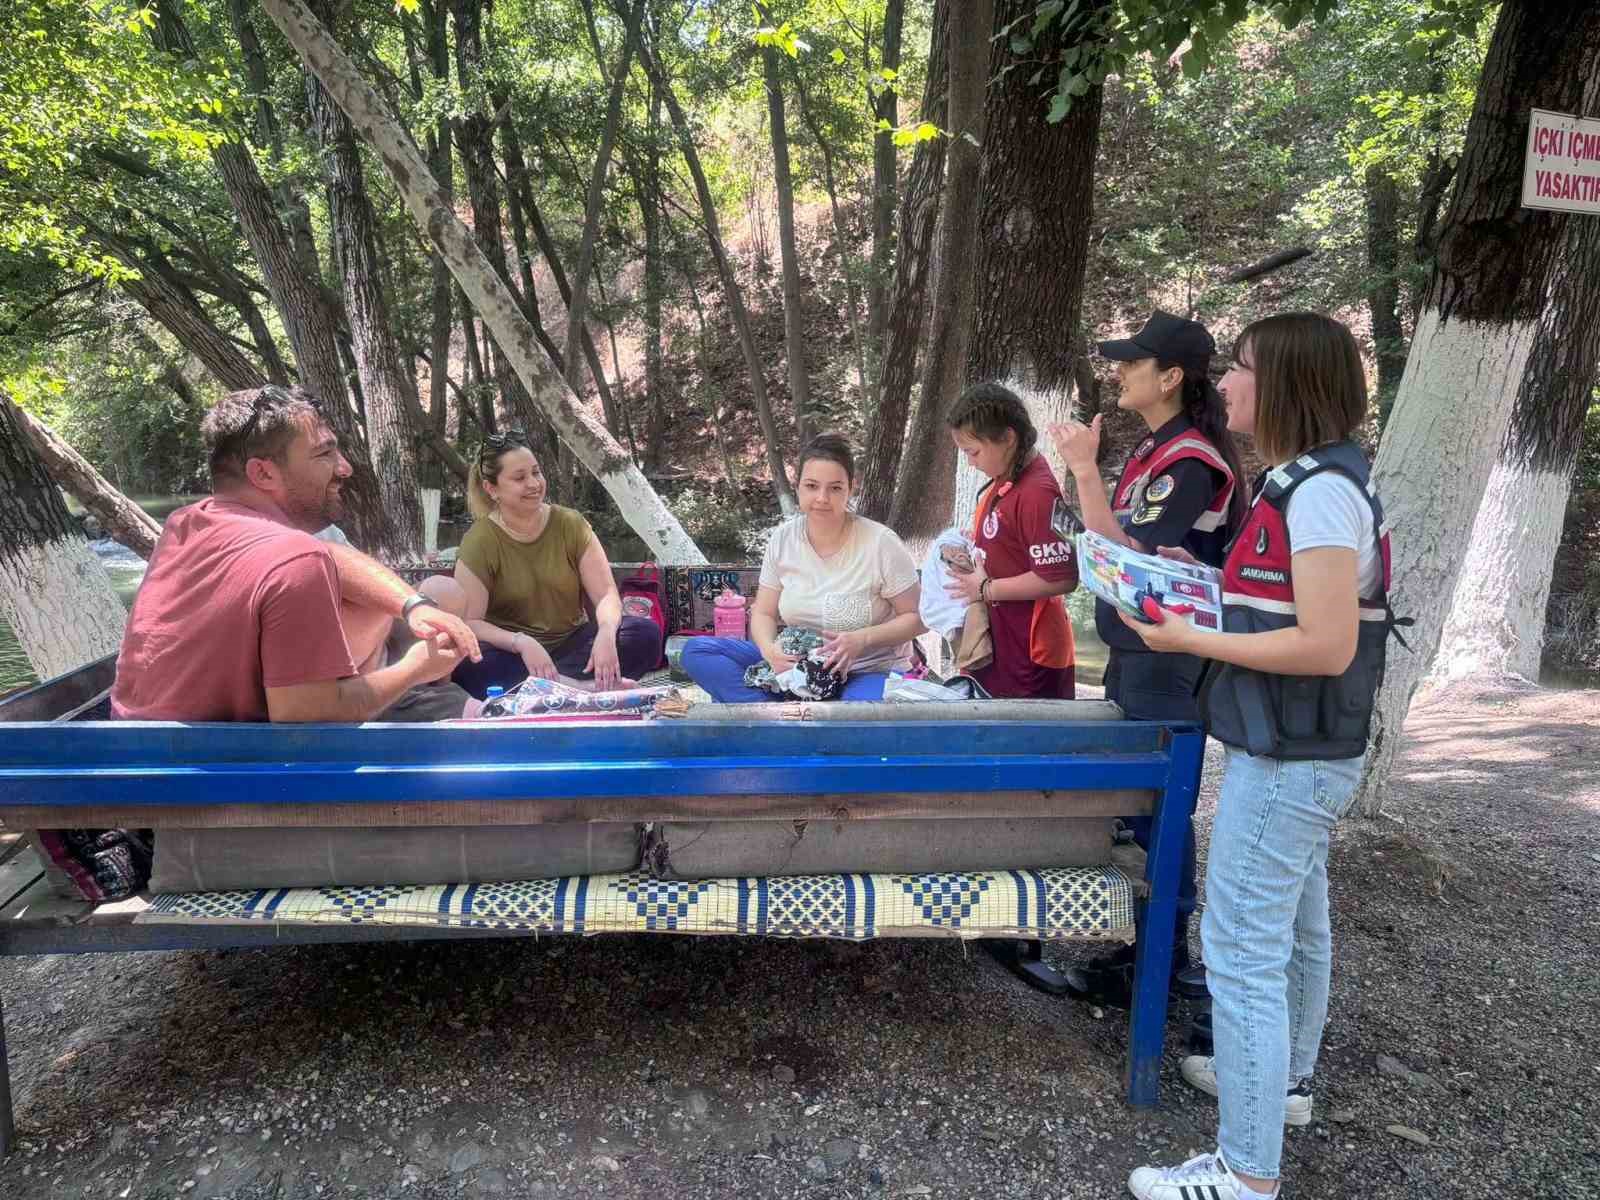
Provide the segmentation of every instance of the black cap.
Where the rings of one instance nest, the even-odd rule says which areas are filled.
[[[1152,358],[1182,366],[1187,374],[1204,376],[1209,370],[1211,358],[1216,349],[1214,339],[1200,323],[1158,310],[1151,315],[1140,331],[1131,338],[1098,342],[1098,351],[1104,357],[1118,361],[1133,361]]]

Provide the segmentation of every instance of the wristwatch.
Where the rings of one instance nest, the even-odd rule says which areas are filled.
[[[426,596],[419,593],[414,593],[404,601],[400,616],[403,621],[408,621],[413,610],[418,607],[435,603]]]

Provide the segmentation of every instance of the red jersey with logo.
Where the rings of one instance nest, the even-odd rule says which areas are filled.
[[[1077,567],[1072,545],[1053,530],[1050,519],[1061,490],[1045,458],[1036,454],[1017,480],[991,483],[980,496],[972,535],[987,576],[999,580],[1032,573],[1045,580],[1077,582]],[[1074,665],[1073,633],[1060,595],[1033,601],[998,602],[988,606],[994,660],[975,675],[994,697],[1057,697],[1061,670]]]

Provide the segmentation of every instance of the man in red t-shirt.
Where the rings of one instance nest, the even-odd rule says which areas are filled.
[[[460,617],[414,591],[390,571],[358,551],[310,536],[342,516],[341,484],[352,472],[314,401],[303,393],[272,386],[228,394],[207,416],[201,429],[210,453],[213,495],[168,517],[129,617],[111,699],[115,718],[141,720],[319,722],[432,719],[461,713],[467,696],[451,685],[421,686],[445,679],[464,656],[479,657],[476,639]],[[402,651],[385,650],[397,616],[418,640]]]

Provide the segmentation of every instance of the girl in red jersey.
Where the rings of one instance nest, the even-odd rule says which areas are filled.
[[[1038,434],[1020,397],[1001,384],[988,381],[965,390],[946,420],[957,448],[989,481],[979,493],[973,533],[978,570],[956,578],[947,590],[964,601],[988,603],[994,660],[974,675],[994,697],[1072,698],[1074,694],[1074,650],[1071,628],[1061,597],[1078,584],[1073,547],[1051,528],[1052,510],[1062,494],[1051,468],[1036,448]]]

